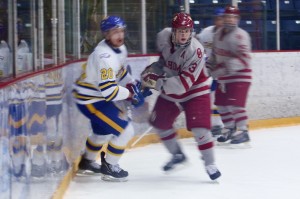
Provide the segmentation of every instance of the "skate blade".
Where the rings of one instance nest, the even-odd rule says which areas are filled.
[[[91,171],[87,170],[78,170],[76,174],[78,176],[102,176],[102,174],[100,173],[95,173]]]
[[[250,142],[243,142],[245,143],[235,144],[230,144],[230,148],[235,149],[248,149],[253,147],[251,146]]]
[[[214,179],[216,180],[212,180],[207,183],[211,184],[220,184],[220,183],[219,179]]]
[[[36,183],[37,182],[42,182],[46,181],[46,174],[42,176],[31,176],[31,178],[32,182]]]
[[[185,169],[191,164],[187,161],[184,162],[179,164],[176,164],[176,166],[174,166],[174,168],[163,172],[167,175],[183,170]]]
[[[104,181],[111,182],[124,182],[128,181],[128,178],[127,177],[121,178],[117,178],[107,175],[102,175],[101,179]]]
[[[225,142],[218,142],[216,139],[215,144],[215,146],[223,147],[227,147],[231,145],[230,142],[230,140],[229,140]]]
[[[245,149],[252,148],[252,147],[250,143],[251,142],[246,142],[238,144],[232,144],[231,145],[230,140],[226,142],[215,142],[215,146],[219,147],[217,148],[233,149]]]

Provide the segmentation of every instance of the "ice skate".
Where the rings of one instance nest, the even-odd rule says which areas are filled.
[[[220,145],[225,145],[229,144],[230,140],[231,140],[232,136],[236,131],[236,128],[226,128],[222,129],[222,134],[221,136],[217,138],[217,144]]]
[[[205,167],[206,171],[208,174],[211,180],[215,180],[221,176],[221,174],[219,170],[217,169],[216,165],[212,164],[213,165],[209,165]]]
[[[78,166],[78,168],[77,175],[80,176],[97,175],[101,175],[101,165],[100,165],[95,161],[86,159],[83,157],[80,162]]]
[[[47,165],[46,160],[42,151],[38,151],[35,149],[34,148],[31,162],[31,175],[32,179],[37,180],[43,180],[47,174]]]
[[[222,126],[216,125],[218,126],[213,126],[211,129],[212,136],[215,138],[217,138],[222,135]]]
[[[35,180],[44,180],[47,173],[47,169],[46,164],[39,165],[37,164],[32,163],[31,168],[31,177]]]
[[[106,162],[105,157],[105,152],[101,152],[101,173],[102,175],[101,179],[105,181],[119,182],[123,182],[129,180],[127,179],[128,175],[128,172],[123,170],[118,164],[114,165],[112,165]]]
[[[18,178],[22,178],[22,177],[26,178],[26,173],[25,168],[26,168],[25,164],[23,164],[16,166],[13,164],[11,171],[11,173],[12,173],[14,177]]]
[[[36,180],[43,180],[47,173],[47,171],[46,159],[43,152],[43,148],[42,146],[38,146],[33,150],[32,154],[31,165],[31,177]]]
[[[163,167],[163,169],[165,172],[169,172],[180,169],[180,167],[185,166],[187,162],[187,160],[186,156],[182,153],[178,153],[178,154],[173,155],[171,160]]]
[[[230,142],[232,148],[251,148],[250,143],[250,138],[248,132],[248,130],[244,130],[242,131],[238,131],[232,135],[232,138]]]
[[[48,171],[49,175],[57,176],[62,174],[64,172],[63,169],[63,164],[62,160],[51,160],[48,164]]]
[[[13,176],[15,180],[19,181],[23,181],[26,180],[29,175],[28,167],[30,164],[31,163],[26,161],[30,160],[27,158],[29,157],[26,150],[26,146],[17,146],[19,147],[13,146],[12,162],[11,169],[12,176]],[[29,164],[26,164],[27,163]]]

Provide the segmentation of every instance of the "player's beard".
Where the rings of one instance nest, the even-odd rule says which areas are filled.
[[[113,45],[113,47],[117,48],[121,47],[124,43],[124,39],[118,39],[113,42],[110,43]]]
[[[233,30],[237,27],[237,24],[233,25],[235,24],[225,24],[224,22],[224,28],[229,32]]]

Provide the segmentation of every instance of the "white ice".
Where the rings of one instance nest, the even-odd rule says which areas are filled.
[[[300,126],[292,126],[278,128],[255,130],[251,131],[251,148],[247,149],[232,149],[216,146],[215,150],[216,156],[216,162],[222,174],[218,182],[212,182],[206,173],[199,153],[192,138],[180,140],[185,153],[189,159],[189,166],[184,169],[168,175],[164,174],[161,170],[162,165],[171,158],[165,148],[160,144],[154,144],[143,147],[131,149],[125,153],[120,162],[122,168],[129,171],[129,180],[126,182],[117,183],[101,181],[100,177],[80,177],[76,176],[71,183],[63,199],[83,199],[85,198],[94,199],[181,199],[185,198],[190,199],[290,199],[300,199]]]

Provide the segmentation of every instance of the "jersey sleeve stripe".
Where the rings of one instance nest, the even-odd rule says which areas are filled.
[[[111,101],[117,96],[119,89],[119,88],[117,85],[114,90],[109,96],[105,97],[106,99],[106,101]]]
[[[126,77],[128,73],[128,72],[125,68],[122,74],[121,73],[120,81],[124,79],[124,77]]]
[[[94,85],[87,83],[77,81],[76,84],[76,85],[80,87],[85,88],[91,89],[96,91],[99,89],[95,88],[95,86]]]
[[[76,93],[78,92],[73,92],[74,97],[77,99],[85,100],[89,100],[97,98],[98,99],[103,100],[106,99],[102,97],[92,96],[87,95]]]
[[[192,83],[192,85],[195,81],[195,77],[191,74],[187,72],[183,71],[182,74],[183,74],[188,77],[189,77]]]
[[[179,76],[182,83],[184,87],[185,91],[189,90],[189,86],[184,77],[182,77],[182,74]]]
[[[107,82],[101,83],[100,82],[99,87],[102,92],[108,89],[117,85],[116,81],[111,81]]]
[[[236,58],[242,63],[243,66],[249,67],[248,62],[247,62],[239,57],[240,58]]]

